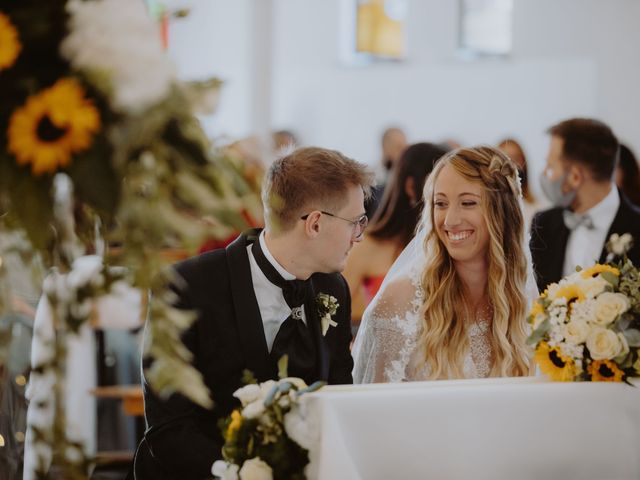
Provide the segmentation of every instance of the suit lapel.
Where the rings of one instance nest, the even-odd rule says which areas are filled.
[[[553,222],[551,232],[554,244],[553,248],[550,249],[552,254],[555,258],[549,260],[550,271],[549,282],[546,283],[558,282],[562,278],[568,240],[570,233],[564,222],[562,210],[558,210],[558,214]]]
[[[310,328],[316,344],[316,360],[318,367],[319,380],[327,380],[329,375],[329,361],[330,359],[329,352],[325,337],[322,335],[320,319],[317,312],[316,299],[317,294],[313,279],[311,280],[311,293],[310,297],[305,304],[305,312],[307,319],[309,328]]]
[[[259,228],[244,233],[226,248],[227,262],[231,287],[231,292],[236,321],[241,345],[248,369],[261,381],[275,377],[275,368],[270,360],[259,308],[253,287],[249,260],[246,249],[247,245],[257,238],[260,232]]]

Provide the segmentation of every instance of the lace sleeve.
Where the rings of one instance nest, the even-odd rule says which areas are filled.
[[[354,383],[400,382],[406,379],[406,369],[418,338],[419,316],[418,312],[422,303],[422,292],[416,275],[400,277],[384,285],[363,315],[363,321],[357,336],[354,348]]]

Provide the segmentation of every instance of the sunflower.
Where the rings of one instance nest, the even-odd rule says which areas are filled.
[[[15,62],[22,48],[17,30],[6,14],[0,12],[0,70],[10,68]]]
[[[72,154],[86,150],[91,145],[93,135],[100,127],[99,113],[90,100],[85,98],[83,89],[75,79],[65,78],[59,80],[51,87],[27,99],[27,103],[12,113],[8,131],[9,149],[16,157],[18,164],[22,165],[31,164],[33,174],[38,175],[46,172],[53,173],[60,167],[66,167],[70,162]]]
[[[589,365],[588,370],[592,381],[621,382],[624,380],[624,372],[618,368],[618,367],[612,360],[595,360]]]
[[[555,292],[555,298],[564,297],[569,305],[572,301],[581,301],[585,299],[584,293],[580,287],[574,284],[569,284],[561,287]]]
[[[563,355],[558,347],[551,347],[545,342],[541,342],[536,350],[534,360],[540,367],[541,371],[555,381],[571,381],[575,378],[576,372],[576,367],[574,361],[569,357]]]
[[[586,279],[587,278],[592,278],[603,272],[608,272],[616,276],[620,276],[620,271],[616,268],[608,265],[597,264],[589,268],[581,271],[581,276]]]

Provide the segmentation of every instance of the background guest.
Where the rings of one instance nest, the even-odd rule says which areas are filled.
[[[619,188],[628,198],[634,205],[640,205],[640,170],[635,156],[631,149],[625,145],[621,143],[619,153],[619,161],[616,170],[616,183]]]
[[[600,121],[582,118],[574,118],[559,123],[548,130],[551,137],[545,172],[541,177],[542,189],[555,207],[534,215],[531,230],[531,251],[539,289],[543,291],[548,285],[575,271],[576,266],[586,267],[596,262],[603,262],[606,257],[605,243],[613,233],[621,234],[630,233],[634,239],[640,239],[640,211],[624,195],[620,195],[612,180],[618,151],[618,140],[610,128]],[[640,242],[636,242],[627,255],[636,266],[640,260]]]
[[[521,182],[522,192],[523,196],[525,225],[528,228],[535,213],[545,207],[533,193],[530,187],[528,177],[528,167],[525,153],[519,142],[512,138],[506,138],[498,144],[498,148],[508,156],[517,166]]]
[[[377,292],[388,270],[399,254],[412,238],[422,209],[422,192],[425,181],[437,160],[447,152],[444,148],[430,143],[417,143],[407,148],[398,162],[391,180],[384,192],[382,199],[362,242],[354,247],[346,266],[344,273],[350,288],[352,299],[352,324],[357,326],[366,307]]]
[[[388,127],[383,133],[381,139],[382,156],[381,163],[382,168],[377,177],[377,183],[372,190],[371,196],[367,201],[365,205],[366,212],[369,218],[373,218],[382,198],[383,193],[395,167],[407,146],[407,141],[405,133],[398,127]]]

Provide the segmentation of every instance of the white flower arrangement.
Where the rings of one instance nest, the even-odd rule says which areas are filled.
[[[331,318],[336,314],[339,304],[336,298],[325,293],[320,293],[317,295],[316,302],[321,323],[322,335],[325,337],[330,327],[336,327],[338,323]]]
[[[71,17],[70,22],[72,26],[70,32],[61,45],[61,52],[75,68],[106,77],[108,88],[113,89],[110,99],[115,110],[131,112],[139,112],[161,100],[166,96],[175,78],[174,70],[168,58],[162,50],[158,38],[157,27],[145,9],[144,3],[127,0],[109,0],[91,1],[71,0],[67,7]]]
[[[287,377],[276,381],[270,380],[261,384],[249,384],[237,390],[233,395],[240,400],[241,407],[233,411],[230,416],[223,421],[221,427],[225,443],[222,450],[224,460],[215,461],[212,467],[213,475],[224,480],[270,480],[274,478],[286,478],[302,480],[309,477],[308,473],[314,470],[314,465],[309,461],[315,458],[319,442],[317,419],[303,394],[315,391],[322,387],[323,382],[317,382],[308,387],[301,378]],[[280,371],[286,370],[286,359],[280,363]],[[281,462],[284,457],[287,461]]]
[[[587,269],[581,269],[553,284],[535,301],[528,318],[533,330],[528,342],[536,347],[535,359],[543,373],[555,380],[564,381],[580,380],[595,381],[626,381],[630,377],[640,376],[640,271],[625,257],[617,263],[597,264]],[[625,255],[632,242],[631,236],[626,234],[621,236],[613,235],[606,245],[614,258]]]

